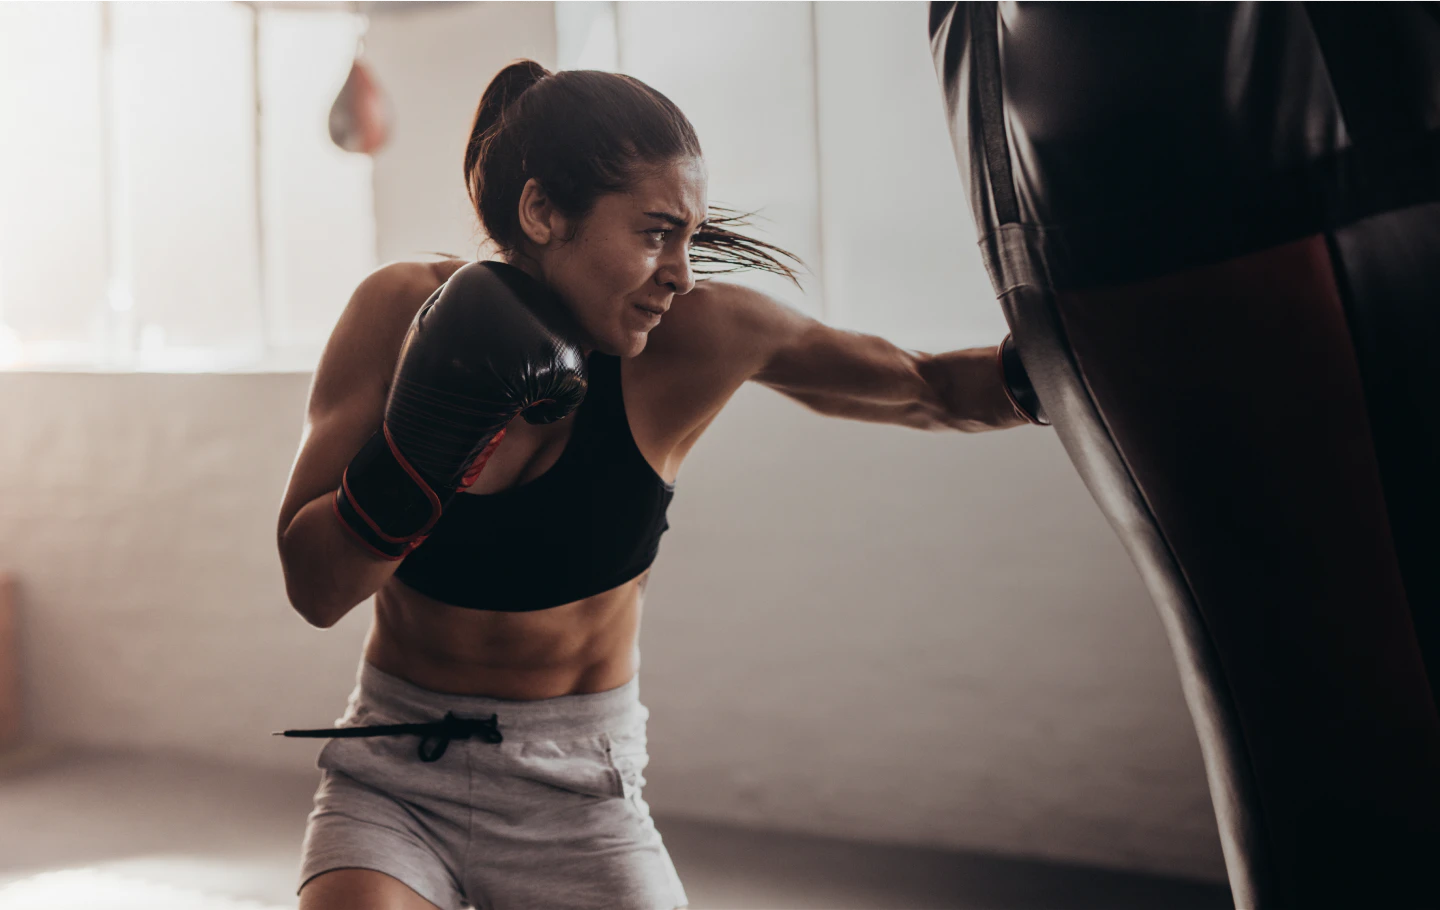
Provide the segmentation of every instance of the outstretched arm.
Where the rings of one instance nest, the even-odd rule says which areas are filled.
[[[1014,427],[1029,422],[1014,409],[1006,393],[997,347],[980,347],[935,354],[904,350],[881,337],[834,328],[811,318],[758,291],[727,283],[723,288],[739,336],[737,348],[745,352],[750,368],[748,378],[770,387],[827,416],[900,425],[920,429],[977,432]]]

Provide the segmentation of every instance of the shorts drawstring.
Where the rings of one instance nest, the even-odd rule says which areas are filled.
[[[443,720],[436,722],[381,725],[365,725],[346,727],[335,727],[313,730],[289,730],[272,733],[279,736],[313,738],[345,738],[402,735],[417,735],[422,737],[419,747],[419,757],[424,762],[436,762],[443,756],[452,740],[467,740],[474,736],[492,744],[502,743],[503,739],[498,727],[498,715],[493,714],[486,718],[461,718],[448,711]]]

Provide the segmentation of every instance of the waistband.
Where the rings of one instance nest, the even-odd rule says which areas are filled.
[[[525,741],[596,735],[648,719],[648,709],[640,703],[638,674],[621,687],[596,693],[568,695],[536,700],[516,700],[482,696],[449,694],[429,690],[387,673],[362,660],[357,672],[357,685],[351,696],[347,717],[358,702],[399,720],[422,723],[439,720],[447,714],[462,718],[495,718],[495,723],[505,740]]]

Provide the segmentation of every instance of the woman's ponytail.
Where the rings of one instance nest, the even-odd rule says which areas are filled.
[[[533,60],[522,59],[508,65],[495,75],[483,93],[477,108],[465,154],[464,171],[470,198],[477,211],[481,209],[481,199],[484,188],[483,176],[487,168],[477,167],[481,160],[492,152],[488,148],[504,127],[503,116],[512,103],[531,87],[550,74],[543,66]]]

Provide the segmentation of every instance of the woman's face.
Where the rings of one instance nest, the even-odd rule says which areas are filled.
[[[567,219],[542,202],[533,201],[529,187],[521,201],[521,224],[531,241],[526,254],[538,266],[539,276],[566,301],[586,336],[581,346],[621,357],[636,357],[645,347],[649,332],[656,327],[676,296],[688,293],[695,286],[689,259],[691,238],[707,216],[707,174],[702,159],[686,157],[652,169],[627,192],[600,195],[590,213],[577,220]]]

